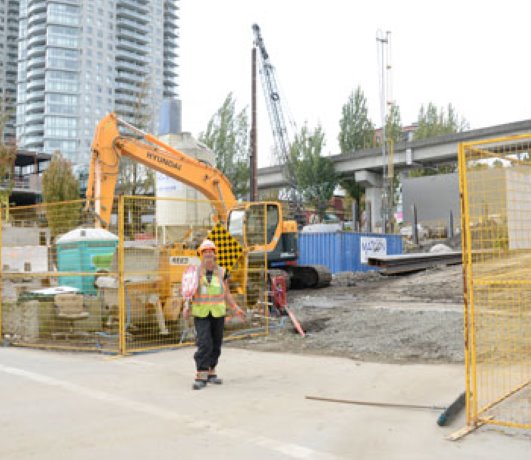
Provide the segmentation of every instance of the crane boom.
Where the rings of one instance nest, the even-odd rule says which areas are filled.
[[[289,154],[290,142],[289,135],[283,111],[281,97],[276,78],[275,69],[271,62],[262,37],[260,28],[257,24],[253,24],[252,28],[255,35],[255,46],[259,49],[260,63],[260,71],[265,98],[274,140],[276,152],[278,158],[281,164],[285,164]]]
[[[177,150],[162,142],[154,136],[139,130],[118,118],[116,114],[110,113],[99,122],[96,129],[93,142],[86,196],[88,209],[93,199],[95,213],[99,217],[100,225],[104,227],[109,226],[119,169],[120,157],[128,157],[150,168],[195,188],[212,202],[219,219],[225,223],[228,211],[237,204],[230,182],[219,170],[203,162],[197,160]],[[120,136],[119,128],[121,124],[133,130],[143,138]]]

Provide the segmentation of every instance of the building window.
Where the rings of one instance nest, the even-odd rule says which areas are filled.
[[[54,25],[49,25],[47,31],[47,44],[52,45],[64,47],[72,47],[74,48],[79,47],[79,29],[70,27]]]

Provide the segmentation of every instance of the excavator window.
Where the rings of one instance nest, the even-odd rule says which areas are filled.
[[[239,210],[234,210],[230,212],[228,223],[228,231],[239,243],[243,245],[245,244],[244,239],[244,231],[245,211],[238,209]]]
[[[279,213],[278,206],[274,204],[268,204],[266,205],[258,203],[250,205],[247,209],[246,226],[247,245],[265,245],[270,243],[274,236],[279,223]]]

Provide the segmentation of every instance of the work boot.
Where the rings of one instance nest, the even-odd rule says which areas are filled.
[[[207,386],[208,376],[208,372],[201,371],[197,371],[196,378],[193,384],[193,390],[199,390],[204,388]]]
[[[223,383],[223,380],[217,376],[215,369],[210,369],[208,373],[208,383],[210,383],[220,385]]]

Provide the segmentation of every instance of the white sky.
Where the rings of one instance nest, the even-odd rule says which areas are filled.
[[[380,124],[376,31],[380,29],[392,31],[393,97],[401,109],[403,125],[414,122],[421,104],[432,101],[438,105],[452,104],[476,128],[530,118],[531,105],[529,47],[531,42],[529,28],[529,3],[523,0],[485,1],[448,0],[444,2],[403,0],[388,1],[328,0],[180,0],[180,95],[183,102],[183,129],[197,136],[231,90],[235,94],[238,109],[248,105],[250,117],[252,23],[258,23],[294,121],[300,126],[306,119],[311,126],[321,122],[326,134],[326,153],[339,153],[337,138],[342,107],[351,91],[360,83],[368,99],[370,117],[376,125]],[[258,86],[258,127],[259,165],[268,165],[273,143],[260,80]]]

